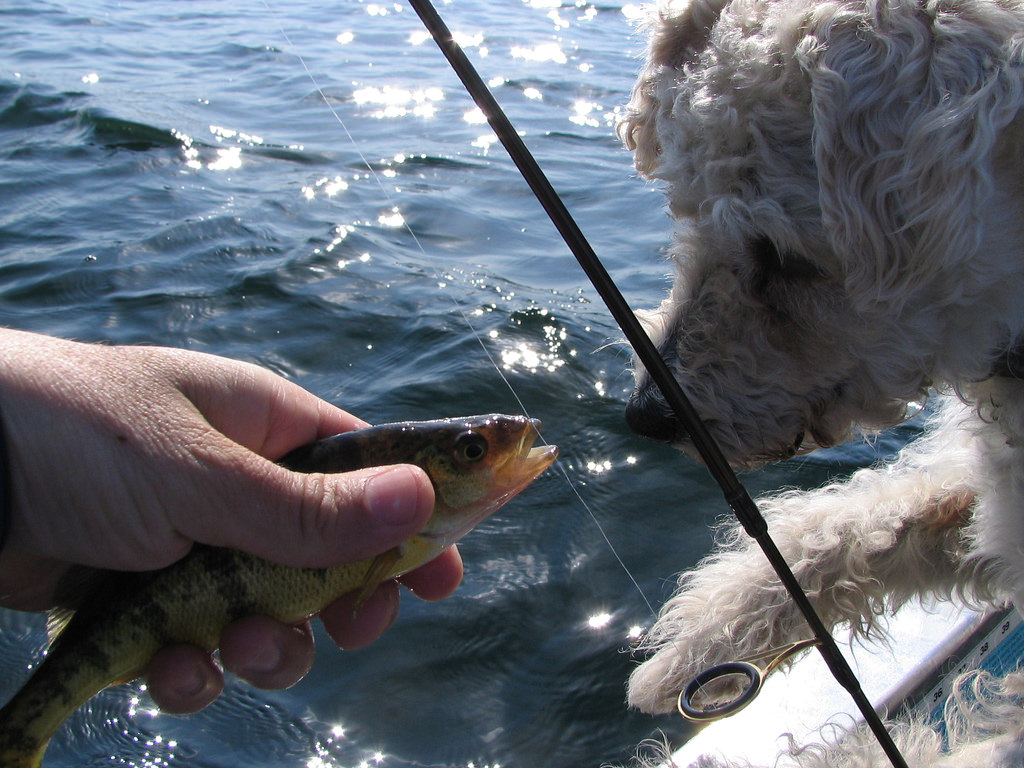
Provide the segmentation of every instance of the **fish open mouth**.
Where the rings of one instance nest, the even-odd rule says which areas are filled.
[[[540,434],[541,421],[531,418],[522,433],[517,451],[513,452],[508,460],[495,470],[495,477],[499,484],[507,489],[506,493],[517,493],[528,485],[554,462],[558,454],[557,445],[534,445]]]

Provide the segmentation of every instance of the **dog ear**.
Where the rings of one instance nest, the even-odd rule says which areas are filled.
[[[844,262],[849,293],[862,305],[900,301],[913,293],[915,286],[948,287],[953,295],[964,274],[955,268],[968,260],[980,244],[982,211],[991,192],[991,160],[1000,130],[1010,122],[1022,104],[1021,40],[1006,40],[1021,21],[992,3],[922,3],[887,0],[847,7],[819,24],[810,69],[814,126],[814,151],[818,170],[823,221],[836,252]]]
[[[649,34],[649,47],[646,62],[634,87],[624,117],[617,126],[617,133],[628,149],[634,152],[634,162],[640,173],[648,177],[656,169],[661,149],[657,136],[657,117],[660,110],[672,110],[673,98],[662,98],[661,89],[671,86],[676,78],[672,72],[681,70],[705,47],[712,28],[729,0],[694,0],[685,3],[664,0],[651,11],[647,20],[642,26]]]

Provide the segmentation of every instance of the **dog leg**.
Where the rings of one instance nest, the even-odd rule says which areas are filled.
[[[862,469],[848,480],[813,491],[790,491],[762,499],[760,505],[769,523],[770,533],[827,626],[849,624],[857,637],[884,636],[884,618],[913,597],[921,594],[987,596],[985,563],[967,557],[963,527],[971,517],[975,494],[965,483],[972,454],[961,434],[932,436],[908,447],[897,463],[878,469]],[[633,673],[629,685],[629,704],[645,711],[659,713],[673,710],[678,693],[695,674],[710,666],[810,636],[809,628],[757,546],[738,526],[732,525],[714,554],[680,578],[679,588],[639,647],[654,654]]]

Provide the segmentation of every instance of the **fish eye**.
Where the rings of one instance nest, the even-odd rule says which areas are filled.
[[[458,436],[455,441],[453,453],[456,460],[461,463],[470,464],[480,462],[488,453],[488,443],[485,437],[476,432],[468,431]]]

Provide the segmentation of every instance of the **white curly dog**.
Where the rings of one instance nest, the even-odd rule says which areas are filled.
[[[1024,3],[1007,0],[666,0],[650,12],[648,55],[620,130],[641,174],[664,184],[676,229],[670,252],[678,271],[669,297],[641,320],[733,464],[745,468],[899,423],[911,403],[932,394],[943,399],[924,434],[892,461],[816,491],[786,491],[760,500],[773,536],[829,627],[850,624],[857,636],[884,636],[885,616],[916,595],[1024,606],[1024,116]],[[711,665],[806,637],[809,631],[756,546],[734,528],[710,557],[686,575],[644,642],[651,657],[634,671],[629,687],[630,704],[650,712],[667,712],[690,677]],[[947,754],[939,737],[920,722],[896,731],[911,766],[1024,766],[1024,709],[1013,694],[1024,688],[1014,675],[989,685],[1001,695],[964,716]],[[636,432],[690,450],[686,436],[641,368],[626,416]],[[802,765],[848,766],[889,765],[869,735],[856,734],[790,758]]]

